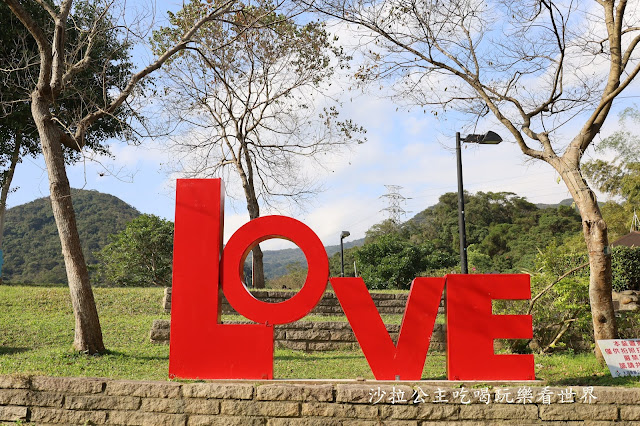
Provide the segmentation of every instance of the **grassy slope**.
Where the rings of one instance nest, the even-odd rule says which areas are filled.
[[[0,374],[20,372],[62,376],[98,376],[118,378],[165,379],[168,373],[168,347],[150,344],[148,336],[153,319],[170,318],[159,309],[163,291],[157,288],[113,289],[98,288],[94,290],[100,316],[105,345],[110,350],[110,354],[100,357],[93,357],[75,354],[71,347],[73,339],[74,323],[70,299],[67,287],[32,287],[0,286]]]
[[[62,376],[79,376],[121,378],[147,380],[167,380],[169,346],[150,344],[148,336],[153,319],[169,318],[161,309],[162,290],[157,288],[96,288],[95,295],[102,323],[105,344],[110,351],[106,356],[94,357],[76,354],[71,350],[74,322],[67,287],[0,286],[0,374],[23,373]],[[373,378],[361,351],[345,351],[307,354],[293,351],[277,350],[275,356],[274,376],[281,379],[314,378],[356,379],[356,377]],[[625,378],[612,379],[606,369],[597,365],[592,355],[572,355],[536,356],[536,373],[539,379],[546,379],[550,385],[614,385],[640,386],[637,379]],[[435,353],[428,356],[423,377],[430,379],[444,379],[446,369],[444,355]]]

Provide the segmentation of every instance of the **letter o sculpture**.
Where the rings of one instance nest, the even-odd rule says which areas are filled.
[[[284,216],[266,216],[252,220],[237,230],[228,242],[223,251],[223,273],[222,286],[224,294],[230,304],[238,313],[255,322],[265,324],[283,324],[296,321],[307,315],[320,300],[326,288],[329,274],[329,264],[325,248],[315,233],[300,221]],[[307,279],[300,291],[288,300],[278,303],[269,303],[258,300],[243,285],[243,269],[246,258],[255,245],[272,238],[280,238],[288,240],[297,245],[305,254],[308,265]]]

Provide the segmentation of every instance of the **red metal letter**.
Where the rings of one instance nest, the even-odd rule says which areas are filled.
[[[169,376],[194,379],[273,379],[273,328],[262,324],[232,325],[219,325],[219,297],[220,257],[222,246],[224,192],[222,181],[218,179],[177,180],[176,204],[170,345]]]
[[[530,276],[525,274],[498,274],[494,275],[446,275],[447,354],[448,380],[535,380],[533,355],[495,355],[494,350],[494,339],[528,339],[533,337],[531,315],[492,315],[492,300],[503,299],[511,300],[522,299],[530,299]]]
[[[381,380],[417,380],[421,378],[441,297],[445,282],[444,278],[416,278],[411,286],[397,344],[394,345],[379,314],[362,278],[331,278],[331,284],[352,328],[376,379]]]
[[[329,270],[328,260],[325,248],[315,233],[300,221],[285,216],[266,216],[255,219],[244,225],[231,237],[224,250],[223,261],[223,278],[222,285],[225,296],[233,308],[239,313],[255,322],[265,324],[283,324],[297,321],[309,313],[321,298],[327,285]],[[306,257],[308,265],[307,278],[301,290],[288,300],[280,303],[269,303],[258,300],[245,288],[242,279],[245,259],[254,246],[270,238],[282,238],[291,241],[300,247]]]

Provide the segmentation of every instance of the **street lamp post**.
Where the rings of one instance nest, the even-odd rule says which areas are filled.
[[[463,139],[460,138],[460,133],[456,131],[456,146],[457,168],[458,190],[458,210],[459,232],[460,252],[461,274],[468,274],[467,250],[465,222],[464,197],[461,152],[461,142],[484,144],[498,144],[503,140],[497,133],[490,131],[483,135],[475,134],[468,135]]]
[[[344,277],[344,254],[343,241],[346,237],[350,236],[350,232],[348,231],[342,231],[342,232],[340,236],[340,241],[341,261],[341,277]]]
[[[461,144],[460,133],[456,131],[456,146],[457,168],[458,192],[458,211],[459,233],[459,243],[461,271],[462,274],[468,274],[468,267],[466,247],[466,231],[465,226],[464,203],[464,196],[462,170],[461,149]]]

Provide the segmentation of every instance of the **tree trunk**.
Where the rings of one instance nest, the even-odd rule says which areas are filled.
[[[75,321],[74,348],[79,351],[91,354],[101,353],[105,351],[100,324],[92,290],[90,285],[88,272],[81,246],[76,224],[75,214],[72,204],[70,186],[66,173],[64,158],[61,142],[62,132],[51,119],[48,108],[48,101],[36,90],[32,95],[32,114],[38,130],[50,184],[50,195],[53,212],[60,238],[65,264]]]
[[[577,166],[573,167],[565,165],[564,170],[558,170],[571,193],[582,218],[583,232],[588,251],[590,270],[589,295],[594,333],[596,358],[603,364],[604,359],[596,340],[617,339],[617,328],[612,300],[612,281],[611,258],[609,250],[607,226],[602,216],[594,193],[590,189],[584,180]]]
[[[265,288],[265,284],[263,260],[263,253],[258,243],[252,250],[252,288]],[[254,220],[260,216],[259,211],[259,205],[254,193],[251,191],[249,193],[253,193],[253,197],[247,196],[247,202],[250,220]]]
[[[265,288],[265,283],[263,261],[263,253],[259,245],[255,246],[252,251],[253,255],[252,264],[252,282],[253,288]]]
[[[0,191],[0,285],[4,284],[1,271],[4,262],[3,249],[2,251],[3,244],[4,228],[6,213],[6,202],[14,174],[19,158],[22,140],[22,135],[16,134],[14,141],[14,149],[11,156],[9,168],[7,170],[2,181],[2,187]]]
[[[247,209],[249,213],[250,221],[260,217],[260,212],[259,205],[253,184],[251,161],[248,154],[245,157],[247,164],[247,169],[250,171],[248,177],[240,162],[235,165],[240,176],[247,203]],[[252,250],[253,255],[252,260],[252,288],[265,288],[265,283],[263,261],[263,253],[258,243]],[[244,153],[247,153],[246,148]]]

